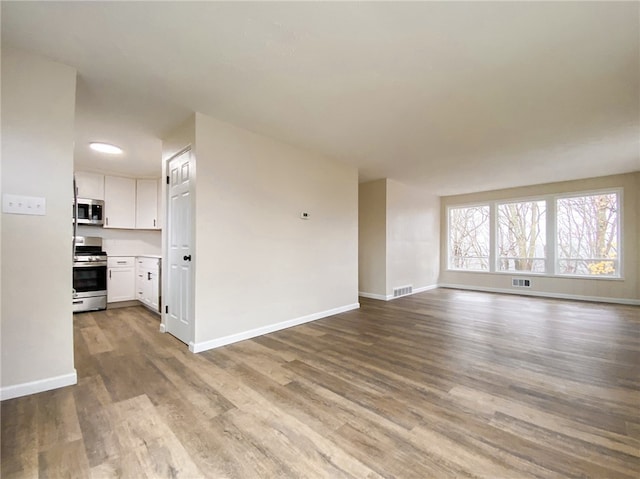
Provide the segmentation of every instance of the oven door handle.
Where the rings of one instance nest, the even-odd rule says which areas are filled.
[[[105,261],[100,261],[98,262],[74,262],[73,267],[76,268],[81,268],[98,267],[107,266],[107,262]]]

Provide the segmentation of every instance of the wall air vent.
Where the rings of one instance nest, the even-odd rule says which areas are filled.
[[[394,288],[393,292],[393,296],[394,298],[398,297],[412,294],[412,285],[407,285],[409,286],[406,286]]]
[[[512,286],[515,287],[519,287],[530,288],[531,286],[531,281],[530,279],[522,278],[512,278]]]

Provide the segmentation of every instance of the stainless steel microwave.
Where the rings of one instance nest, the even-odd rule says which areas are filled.
[[[104,201],[102,200],[79,198],[78,197],[74,215],[77,219],[77,223],[80,224],[96,225],[101,226],[104,224]]]

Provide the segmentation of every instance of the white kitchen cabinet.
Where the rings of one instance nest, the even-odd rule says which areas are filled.
[[[136,300],[136,282],[135,257],[112,256],[107,258],[107,302],[109,303],[132,300]]]
[[[104,200],[105,192],[105,179],[104,175],[100,174],[85,172],[75,172],[77,195],[80,198]]]
[[[136,179],[121,177],[105,176],[105,215],[104,228],[110,228],[135,229]]]
[[[158,200],[159,180],[155,179],[138,179],[136,182],[136,212],[135,227],[138,229],[159,229],[158,216],[159,207]]]
[[[160,272],[161,270],[159,258],[145,257],[138,257],[136,260],[136,298],[146,306],[155,312],[160,312]]]

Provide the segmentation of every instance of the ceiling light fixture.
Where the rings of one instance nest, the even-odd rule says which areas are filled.
[[[122,154],[123,150],[116,146],[111,144],[98,142],[93,142],[88,146],[94,150],[102,153],[113,154]]]

